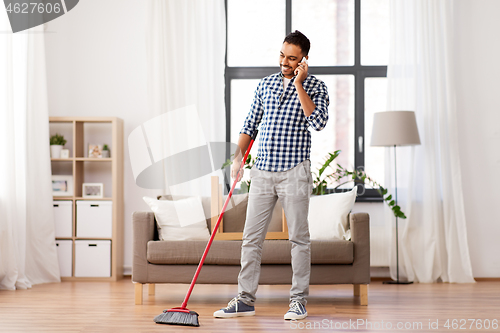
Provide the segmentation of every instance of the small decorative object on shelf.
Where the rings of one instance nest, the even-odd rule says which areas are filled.
[[[82,186],[82,190],[83,198],[103,198],[103,183],[83,183]]]
[[[105,158],[109,158],[110,156],[110,152],[109,148],[107,144],[104,144],[103,146],[102,153],[102,157]]]
[[[60,158],[60,153],[67,141],[68,140],[65,140],[63,135],[60,135],[56,133],[56,134],[50,137],[50,141],[51,155],[52,158]]]
[[[91,158],[102,158],[103,145],[90,144],[88,146],[88,157]]]
[[[60,153],[60,158],[69,158],[69,149],[62,149]]]
[[[71,175],[52,175],[52,186],[53,196],[59,196],[57,197],[66,196],[73,196],[73,176]]]

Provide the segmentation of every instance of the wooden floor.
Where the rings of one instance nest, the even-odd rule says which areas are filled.
[[[500,332],[500,328],[493,329],[493,320],[500,321],[500,282],[494,281],[471,284],[436,284],[384,285],[380,282],[373,282],[369,286],[369,306],[359,306],[359,298],[352,297],[352,286],[311,286],[308,306],[309,318],[299,322],[289,322],[282,319],[287,309],[289,286],[260,286],[255,317],[227,319],[213,319],[212,313],[226,304],[237,292],[237,285],[199,285],[195,287],[188,307],[200,314],[200,328],[154,324],[153,318],[164,309],[181,305],[188,285],[156,285],[156,296],[148,296],[144,287],[144,305],[134,305],[134,287],[129,278],[118,282],[68,282],[53,284],[37,285],[28,290],[0,291],[0,332],[182,332],[186,331],[209,332],[287,332],[302,329],[310,331],[365,331],[451,332],[455,330],[444,327],[447,320],[457,319],[465,332]],[[429,330],[429,324],[438,322],[438,329]],[[467,319],[481,319],[482,330],[477,326],[479,321],[472,322]],[[490,328],[486,330],[484,325],[489,323]],[[398,322],[404,328],[398,329]]]

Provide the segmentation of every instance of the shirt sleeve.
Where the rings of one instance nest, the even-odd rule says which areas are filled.
[[[250,111],[245,119],[243,127],[239,134],[246,134],[251,137],[259,125],[263,115],[264,111],[262,96],[261,87],[262,89],[262,80],[255,91],[253,100]]]
[[[328,112],[329,98],[327,88],[325,84],[322,81],[312,94],[311,99],[314,103],[316,107],[310,116],[306,117],[306,119],[312,128],[317,131],[321,131],[326,125],[329,119]]]

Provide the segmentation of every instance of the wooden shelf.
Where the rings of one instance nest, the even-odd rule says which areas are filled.
[[[108,197],[100,198],[94,198],[78,197],[73,198],[76,200],[82,200],[99,201],[112,201],[113,199]]]
[[[112,162],[113,160],[113,158],[112,157],[108,158],[93,158],[79,157],[76,157],[72,158],[51,158],[51,161],[60,161],[69,162],[76,161],[95,162]]]
[[[123,213],[124,207],[123,192],[123,120],[116,117],[49,117],[49,123],[54,124],[54,128],[63,129],[68,137],[68,146],[73,157],[67,158],[50,158],[56,167],[71,167],[73,179],[73,196],[54,196],[52,200],[57,201],[67,200],[72,201],[73,213],[72,228],[73,232],[72,237],[61,237],[56,240],[73,241],[73,264],[71,277],[63,277],[62,281],[115,281],[122,278],[123,274],[123,226],[124,220]],[[101,241],[105,240],[111,242],[111,277],[75,277],[75,242],[81,240]],[[77,237],[76,232],[76,201],[112,201],[112,238],[88,237]],[[103,175],[97,175],[98,179],[102,178],[110,184],[107,188],[109,192],[105,198],[82,198],[82,183],[95,181],[87,181],[86,177],[93,180],[97,177],[93,173],[94,167],[87,168],[86,163],[81,162],[90,162],[92,166],[103,169],[92,163],[108,162],[110,166],[110,172]],[[108,158],[94,158],[84,157],[87,153],[87,145],[92,142],[93,133],[97,133],[96,141],[109,144],[112,156]],[[59,162],[68,162],[72,165],[63,164]],[[104,142],[103,137],[110,140]],[[107,170],[107,164],[102,166]]]
[[[75,160],[76,161],[97,162],[112,162],[113,160],[113,158],[90,158],[80,157],[76,157]]]
[[[91,237],[80,237],[75,236],[71,237],[56,237],[56,240],[112,240],[110,241],[114,240],[111,238],[107,238]]]

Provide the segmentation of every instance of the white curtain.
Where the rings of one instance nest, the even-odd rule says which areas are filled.
[[[391,47],[388,71],[388,110],[415,110],[422,145],[413,147],[398,147],[398,197],[400,205],[407,216],[406,220],[400,219],[400,237],[399,246],[400,279],[418,282],[474,282],[468,248],[459,153],[453,70],[453,0],[391,0]],[[394,178],[393,160],[386,158],[387,171],[386,178],[390,184]],[[395,246],[391,246],[391,277],[396,279],[396,261]],[[390,227],[395,243],[394,220],[392,216]],[[392,154],[392,147],[386,151],[389,158]]]
[[[48,109],[46,87],[44,40],[43,26],[33,28],[26,32],[6,33],[10,28],[6,12],[2,10],[0,14],[0,37],[0,151],[2,152],[0,160],[0,289],[26,289],[35,284],[60,281],[59,270],[55,242],[53,210],[52,205],[51,174],[49,143]]]
[[[201,142],[225,142],[225,113],[224,90],[225,50],[225,12],[223,0],[206,1],[202,0],[149,0],[147,40],[149,108],[158,117],[148,124],[149,128],[162,126],[162,137],[154,137],[144,127],[151,148],[152,160],[156,162],[174,151],[187,148],[194,148]],[[167,183],[164,188],[166,193],[191,195],[210,195],[210,180],[204,177],[173,188]],[[176,111],[176,115],[160,116]],[[198,163],[211,163],[201,159]],[[197,143],[189,146],[189,142]]]

